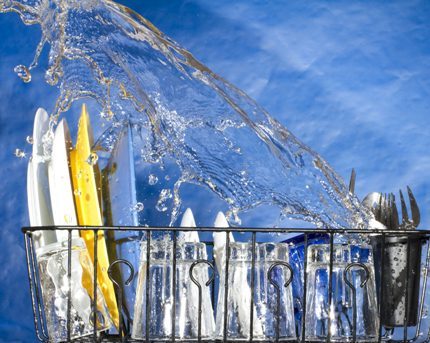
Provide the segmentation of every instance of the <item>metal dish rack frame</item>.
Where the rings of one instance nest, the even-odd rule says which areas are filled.
[[[180,339],[175,336],[175,305],[172,311],[172,336],[168,339],[150,338],[149,319],[146,323],[146,339],[137,341],[130,338],[129,333],[124,326],[121,304],[121,298],[118,299],[120,318],[119,334],[109,334],[105,332],[99,332],[96,327],[97,319],[97,311],[93,311],[93,334],[84,338],[71,339],[71,261],[72,231],[94,230],[94,292],[91,306],[96,309],[97,299],[97,233],[101,230],[142,231],[146,233],[147,248],[146,255],[147,262],[146,269],[149,273],[150,262],[151,234],[158,232],[168,233],[172,237],[173,253],[172,269],[176,269],[176,253],[178,232],[194,231],[207,233],[222,232],[226,234],[227,257],[224,264],[225,272],[224,285],[225,289],[224,306],[227,306],[228,282],[228,273],[230,261],[230,239],[229,234],[237,232],[249,234],[253,252],[251,264],[252,268],[250,287],[254,289],[254,276],[256,256],[257,235],[270,233],[279,234],[303,234],[304,256],[304,263],[302,313],[302,319],[300,325],[297,329],[297,339],[289,342],[303,343],[307,342],[305,334],[306,297],[307,275],[307,253],[310,235],[322,235],[328,239],[330,250],[328,289],[332,291],[332,281],[334,242],[336,235],[362,235],[368,237],[377,235],[381,237],[382,246],[381,259],[381,270],[375,270],[375,274],[382,270],[384,262],[386,239],[390,237],[407,237],[407,265],[409,269],[409,252],[411,239],[420,239],[427,247],[423,250],[424,264],[417,323],[414,337],[408,338],[409,311],[404,312],[403,338],[395,340],[387,337],[388,331],[380,325],[378,337],[378,342],[430,342],[430,319],[426,316],[424,304],[430,293],[427,289],[428,275],[430,271],[430,230],[374,230],[277,228],[224,228],[202,227],[197,228],[149,227],[134,227],[54,226],[50,227],[26,227],[22,228],[25,240],[25,245],[29,283],[36,336],[40,342],[50,342],[46,327],[34,245],[32,236],[35,231],[46,230],[68,230],[68,277],[69,281],[67,315],[67,342],[210,342],[262,342],[279,342],[284,341],[279,335],[279,300],[275,315],[277,331],[276,337],[265,340],[259,340],[253,339],[254,308],[254,292],[251,290],[250,323],[250,339],[230,339],[227,335],[227,311],[224,311],[223,334],[223,339],[209,339],[201,337],[202,303],[202,286],[194,280],[199,289],[198,316],[198,337],[194,339]],[[194,266],[203,263],[207,264],[212,271],[211,281],[212,295],[214,300],[214,280],[215,272],[213,257],[212,260],[197,260],[191,266],[189,272],[191,277]],[[269,280],[275,288],[279,299],[280,290],[278,285],[271,279],[271,270],[277,266],[288,268],[292,274],[292,268],[288,263],[280,261],[272,264],[267,275]],[[357,331],[355,300],[353,306],[354,317],[352,327],[353,338],[347,342],[356,342]],[[111,263],[109,270],[115,265],[121,263],[127,264],[134,275],[133,268],[129,262],[124,260],[116,260]],[[406,308],[409,295],[408,278],[406,278],[405,296]],[[424,319],[428,327],[428,332],[420,333]],[[150,306],[149,301],[146,306],[146,316],[150,319]],[[324,342],[331,342],[330,329]],[[176,283],[176,273],[173,273],[172,281],[174,287]],[[212,241],[201,241],[209,246],[214,246]],[[379,287],[378,294],[381,300],[383,287]],[[149,283],[146,283],[146,294],[149,295]],[[378,301],[378,312],[381,316],[381,305]],[[355,263],[351,262],[346,269],[352,268]],[[329,304],[333,293],[329,290]],[[328,328],[332,319],[328,315]],[[295,275],[291,274],[288,284]],[[354,294],[356,289],[350,286]],[[114,284],[118,287],[117,283],[111,278]],[[382,283],[385,275],[381,275]],[[344,280],[348,283],[345,273]],[[173,302],[176,300],[174,291]]]

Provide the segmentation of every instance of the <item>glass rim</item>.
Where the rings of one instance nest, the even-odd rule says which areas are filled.
[[[358,244],[360,243],[354,244],[338,243],[334,243],[333,245],[334,249],[335,249],[339,247],[344,247],[348,249],[346,250],[350,250],[355,248],[368,249],[372,249],[372,246],[369,244]],[[318,248],[326,248],[330,249],[330,244],[328,243],[317,243],[313,244],[309,244],[308,246],[308,249],[315,247]]]
[[[161,240],[151,240],[149,252],[151,256],[150,257],[150,261],[173,261],[173,241]],[[201,254],[202,256],[206,251],[206,244],[202,242],[177,242],[176,251],[176,261],[196,261],[196,257],[191,256],[187,256],[187,249],[193,248],[195,252],[191,255],[196,255]],[[140,261],[147,261],[147,240],[141,242],[140,246],[141,250],[141,255]],[[153,256],[154,254],[158,254],[161,253],[164,257]]]
[[[150,245],[150,249],[151,253],[153,251],[152,247],[156,245],[157,248],[161,246],[164,247],[173,248],[173,241],[161,240],[155,240],[151,239]],[[206,244],[203,242],[181,242],[177,241],[177,245],[176,249],[178,250],[182,249],[187,246],[193,246],[206,247]],[[140,245],[143,250],[143,246],[146,250],[147,245],[147,241],[146,240],[142,240],[140,244]]]
[[[278,247],[280,246],[289,249],[289,243],[283,242],[256,242],[256,245],[255,243],[256,248],[268,246]],[[236,242],[230,242],[230,246],[242,246],[246,247],[248,246],[252,248],[252,242],[238,242],[234,241]]]
[[[58,252],[65,251],[63,250],[68,250],[68,240],[63,240],[65,241],[60,241],[48,244],[43,246],[36,249],[36,255],[38,258],[42,255],[46,254],[53,251],[54,250],[58,250]],[[77,248],[85,248],[86,250],[86,246],[84,240],[80,237],[72,237],[71,242],[71,249],[73,250]]]
[[[368,244],[353,244],[355,245],[341,243],[333,244],[333,264],[338,265],[356,262],[368,263],[373,262],[373,247]],[[330,244],[326,243],[320,243],[316,244],[310,244],[308,247],[308,263],[314,265],[316,264],[321,265],[321,264],[326,265],[330,263]]]

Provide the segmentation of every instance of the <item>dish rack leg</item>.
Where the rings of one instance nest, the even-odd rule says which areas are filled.
[[[28,232],[24,235],[25,243],[25,247],[27,262],[27,266],[28,276],[31,298],[34,321],[35,330],[37,338],[42,342],[47,342],[49,338],[46,332],[45,327],[43,312],[41,304],[41,299],[39,287],[37,285],[37,267],[36,265],[34,249],[32,237],[32,232]]]

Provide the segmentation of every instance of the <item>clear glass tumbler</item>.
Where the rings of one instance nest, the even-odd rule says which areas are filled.
[[[289,264],[289,252],[288,245],[283,243],[265,243],[256,245],[254,277],[252,281],[252,243],[230,243],[230,254],[228,276],[227,307],[227,339],[232,340],[238,340],[249,339],[251,335],[251,308],[253,312],[253,320],[252,333],[253,339],[279,339],[283,341],[296,339],[292,291],[291,283],[293,276],[292,270]],[[216,321],[216,329],[217,337],[221,339],[224,333],[225,295],[225,269],[220,272],[220,290],[218,296],[218,301]],[[251,307],[251,296],[253,292],[254,303]]]
[[[176,251],[176,267],[173,266],[173,245],[170,239],[151,241],[149,266],[147,262],[147,242],[142,243],[140,267],[134,311],[135,315],[132,332],[132,339],[146,339],[148,328],[149,339],[170,339],[173,335],[172,328],[175,332],[174,336],[178,339],[191,339],[199,337],[199,327],[201,337],[207,339],[213,337],[215,327],[209,283],[210,279],[209,272],[209,263],[206,259],[206,245],[202,243],[178,243]],[[201,296],[201,320],[199,325],[199,300]],[[174,272],[176,279],[174,288],[173,283]],[[147,291],[149,296],[149,301],[147,304]],[[201,294],[199,294],[199,284],[201,288]],[[149,277],[146,269],[149,268]],[[149,322],[146,320],[149,314]]]
[[[68,276],[68,241],[55,243],[40,248],[36,250],[37,261],[45,316],[50,341],[59,342],[67,340],[68,321],[67,321],[69,288],[71,293],[70,312],[70,339],[75,339],[93,334],[93,324],[94,312],[92,306],[92,301],[94,293],[94,281],[93,266],[84,242],[81,238],[74,238],[71,244],[71,272],[70,283]],[[111,326],[111,322],[102,292],[97,289],[97,308],[96,312],[97,322],[97,331],[108,330]]]
[[[308,246],[307,282],[305,328],[306,341],[325,341],[328,335],[331,342],[378,342],[379,321],[372,250],[370,246],[333,245],[333,258],[331,284],[330,280],[330,244],[317,244]]]

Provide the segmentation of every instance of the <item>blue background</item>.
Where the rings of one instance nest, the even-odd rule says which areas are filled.
[[[356,191],[360,198],[371,191],[391,192],[410,185],[416,194],[422,213],[422,228],[430,228],[430,215],[424,210],[430,208],[430,170],[430,110],[430,1],[357,2],[343,1],[250,1],[157,0],[153,1],[122,1],[128,6],[142,14],[212,69],[248,93],[303,141],[321,154],[344,178],[348,179],[352,167],[356,168],[358,175]],[[30,65],[40,34],[39,26],[25,27],[16,14],[0,15],[0,156],[1,160],[0,177],[0,342],[35,342],[28,287],[23,240],[20,228],[28,223],[26,203],[26,159],[15,158],[14,152],[17,147],[29,152],[31,147],[25,141],[26,136],[31,135],[34,112],[41,106],[51,111],[58,91],[44,84],[43,79],[47,48],[44,52],[39,68],[33,71],[33,83],[23,84],[13,71],[16,64]]]

